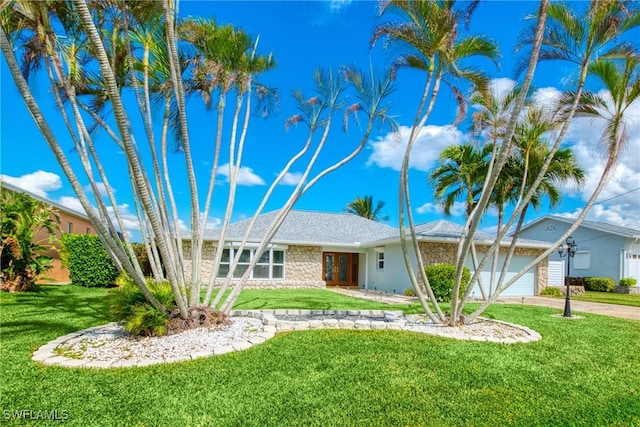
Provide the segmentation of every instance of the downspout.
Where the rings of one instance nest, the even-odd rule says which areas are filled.
[[[620,255],[619,274],[619,279],[625,277],[625,249],[623,246],[620,250]]]

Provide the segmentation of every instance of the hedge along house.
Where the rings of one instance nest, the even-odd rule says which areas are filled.
[[[577,244],[577,251],[571,262],[571,277],[604,277],[611,278],[617,284],[621,278],[635,278],[640,284],[640,229],[622,227],[605,223],[585,220],[580,225],[572,234]],[[569,228],[573,223],[574,219],[555,216],[545,216],[534,221],[522,228],[519,236],[555,243]],[[563,278],[566,271],[566,257],[562,258],[555,251],[550,257],[550,264],[549,285],[560,286],[565,282]]]
[[[53,207],[60,217],[60,231],[56,237],[58,240],[53,243],[53,247],[45,254],[53,259],[52,268],[45,275],[46,279],[41,278],[38,282],[47,282],[66,283],[70,282],[69,273],[67,269],[63,267],[60,254],[61,246],[61,233],[78,234],[95,234],[94,228],[87,215],[73,210],[55,202],[3,181],[2,180],[1,185],[3,191],[9,191],[26,194],[32,198],[43,202]],[[48,235],[46,230],[42,230],[35,235],[34,242],[48,242]]]
[[[354,287],[391,293],[401,293],[412,286],[410,282],[402,256],[398,229],[351,214],[341,213],[327,213],[295,210],[290,212],[272,240],[268,250],[264,253],[253,272],[246,288],[321,288],[334,286]],[[421,255],[426,264],[455,263],[457,246],[462,230],[461,226],[445,221],[435,221],[417,227]],[[528,272],[506,291],[504,295],[534,296],[546,285],[547,264],[545,260]],[[272,212],[259,216],[233,277],[239,278],[244,273],[259,242],[277,212]],[[227,275],[229,262],[239,245],[251,220],[244,220],[228,226],[223,257],[219,278]],[[515,255],[507,276],[512,276],[549,246],[547,242],[519,241]],[[220,230],[212,230],[206,233],[201,267],[202,277],[206,280],[211,274],[213,256]],[[478,233],[476,240],[479,250],[488,246],[494,240],[490,234]],[[186,271],[190,271],[191,259],[191,241],[183,238]],[[491,270],[489,265],[482,274],[487,281]],[[507,251],[508,240],[502,244],[501,254]],[[480,291],[474,292],[476,297],[480,297]],[[466,265],[472,266],[470,257]]]

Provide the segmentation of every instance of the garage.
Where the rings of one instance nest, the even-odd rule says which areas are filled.
[[[536,267],[534,266],[501,294],[503,296],[532,296],[536,294]],[[532,256],[514,255],[511,260],[504,282],[505,283],[512,278],[534,259]],[[481,279],[485,289],[488,290],[491,274],[491,261],[484,269],[481,275]],[[505,259],[503,254],[499,258],[496,280],[497,281]],[[477,283],[472,292],[472,295],[478,298],[482,295]],[[473,273],[474,271],[470,258],[466,265]],[[478,254],[480,258],[482,254]]]

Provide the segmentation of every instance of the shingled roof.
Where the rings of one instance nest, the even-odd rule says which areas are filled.
[[[463,234],[464,226],[445,220],[437,220],[415,226],[415,229],[418,240],[425,241],[436,241],[457,243]],[[550,243],[537,240],[518,238],[518,246],[522,246],[540,248],[546,248]],[[474,236],[475,243],[484,243],[491,244],[497,236],[477,230]],[[386,244],[399,240],[399,236],[397,232],[396,235],[373,243],[377,245]],[[505,237],[500,244],[504,246],[511,244],[511,237]],[[410,235],[408,228],[405,234]]]
[[[272,240],[272,243],[293,244],[331,245],[359,247],[368,242],[386,238],[397,233],[397,229],[353,214],[345,213],[331,213],[296,210],[292,210],[288,215]],[[259,241],[262,237],[279,211],[273,211],[259,216],[250,235],[250,241]],[[252,219],[247,219],[229,225],[226,235],[224,240],[241,240]],[[218,240],[220,229],[208,231],[205,236],[205,240]]]
[[[332,213],[312,211],[292,210],[288,215],[272,240],[273,244],[291,244],[354,247],[368,247],[399,242],[399,229],[348,213]],[[432,241],[458,242],[462,234],[463,226],[444,220],[439,220],[415,226],[419,240]],[[259,216],[250,235],[249,241],[260,241],[278,212],[273,211]],[[247,219],[229,225],[225,238],[226,241],[239,240],[243,238],[251,219]],[[525,239],[518,239],[519,246],[548,247],[549,243]],[[474,237],[477,242],[491,242],[495,239],[494,235],[478,231]],[[218,240],[220,229],[207,231],[204,240]],[[503,241],[503,245],[509,244],[511,239],[507,238]]]

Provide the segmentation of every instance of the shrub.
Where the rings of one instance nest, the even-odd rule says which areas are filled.
[[[110,294],[109,299],[109,309],[113,320],[124,322],[124,329],[136,335],[149,336],[164,335],[170,319],[168,314],[157,309],[147,301],[139,287],[129,278],[125,276],[121,287]],[[172,310],[176,307],[171,288],[168,282],[159,283],[147,278],[147,285],[152,293],[167,310]]]
[[[619,282],[619,286],[631,287],[636,285],[637,281],[635,278],[621,278]]]
[[[455,266],[450,264],[438,264],[425,267],[425,271],[431,287],[437,300],[450,301],[452,297],[452,293],[455,276]],[[460,298],[464,293],[471,277],[470,270],[466,267],[464,267],[459,294]]]
[[[415,296],[415,292],[414,289],[408,288],[404,290],[404,295],[409,297],[413,297]]]
[[[45,254],[52,248],[51,244],[59,230],[60,219],[51,206],[36,200],[25,194],[2,190],[0,194],[0,264],[1,272],[0,289],[13,292],[33,290],[37,279],[51,269],[53,259]]]
[[[561,290],[559,288],[555,287],[545,287],[540,293],[541,297],[542,296],[560,297],[564,295],[563,294]]]
[[[148,255],[145,245],[142,243],[133,243],[132,246],[136,257],[138,261],[143,272],[144,276],[148,277],[153,276],[153,272],[151,268],[151,264]]]
[[[167,325],[170,319],[167,314],[159,310],[155,307],[148,303],[143,303],[132,307],[132,311],[131,315],[124,319],[124,329],[135,335],[146,336],[158,336],[165,335]]]
[[[591,291],[610,292],[614,289],[614,283],[613,279],[609,278],[600,277],[586,277],[582,280],[586,289]]]
[[[63,241],[64,247],[67,254],[67,266],[72,283],[78,285],[88,287],[105,287],[112,286],[118,276],[118,272],[109,255],[99,239],[98,235],[80,234],[63,234]]]

